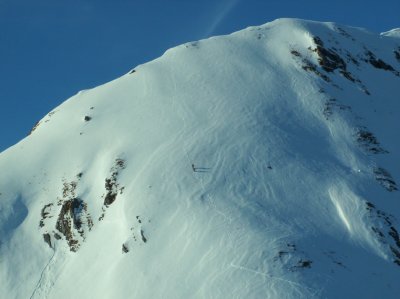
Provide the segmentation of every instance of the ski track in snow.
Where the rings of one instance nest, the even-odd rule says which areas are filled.
[[[40,277],[35,288],[30,297],[30,299],[38,298],[39,299],[46,299],[50,291],[53,284],[55,284],[51,281],[55,278],[50,276],[55,275],[49,271],[52,269],[50,269],[52,265],[56,263],[55,259],[56,251],[56,247],[53,249],[53,253],[47,264],[45,266],[41,272]],[[53,245],[56,246],[55,244]]]

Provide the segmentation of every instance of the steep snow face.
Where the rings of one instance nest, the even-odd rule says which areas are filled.
[[[29,136],[0,155],[0,284],[4,298],[344,298],[398,298],[400,273],[399,200],[397,180],[400,176],[400,144],[398,136],[400,41],[390,36],[373,34],[361,29],[293,19],[282,19],[257,27],[251,27],[233,34],[185,44],[169,50],[160,58],[138,67],[120,78],[91,90],[82,91],[53,110],[39,122]]]

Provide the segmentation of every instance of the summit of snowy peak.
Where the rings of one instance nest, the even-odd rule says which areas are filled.
[[[280,19],[263,25],[251,27],[231,34],[184,44],[168,50],[161,56],[104,85],[78,93],[54,109],[35,125],[29,136],[0,155],[0,283],[4,296],[11,299],[27,298],[68,299],[71,293],[80,298],[233,298],[397,298],[400,288],[398,281],[400,266],[399,179],[400,143],[397,137],[399,102],[394,95],[400,92],[400,46],[395,40],[354,27],[296,19]]]
[[[400,36],[400,28],[394,28],[394,29],[381,33],[382,36],[386,36],[399,38]]]

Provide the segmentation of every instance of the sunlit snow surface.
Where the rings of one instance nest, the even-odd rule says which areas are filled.
[[[397,34],[373,34],[363,29],[299,20],[281,19],[258,27],[251,27],[233,34],[185,44],[169,50],[164,55],[105,85],[78,93],[44,117],[29,136],[0,155],[0,298],[32,298],[292,298],[400,298],[399,192],[396,182],[400,178],[399,103],[400,40]]]

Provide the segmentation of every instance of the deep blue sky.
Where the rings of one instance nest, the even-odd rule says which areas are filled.
[[[375,32],[381,32],[400,26],[400,0],[380,1],[366,0],[362,1],[282,0],[108,0],[102,0],[0,0],[0,152],[24,138],[35,123],[56,106],[80,90],[91,88],[111,80],[125,73],[135,66],[156,58],[169,48],[179,44],[213,35],[226,34],[253,25],[258,25],[283,17],[292,17],[322,21],[331,21],[352,26],[363,27]]]

